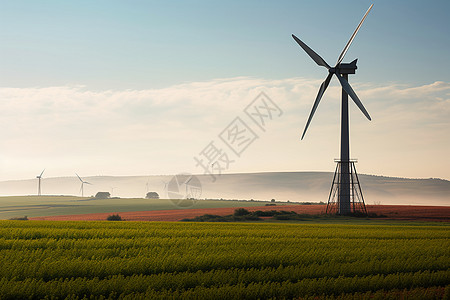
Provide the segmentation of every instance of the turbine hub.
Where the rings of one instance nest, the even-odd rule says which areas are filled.
[[[328,70],[330,74],[332,74],[336,73],[336,68],[331,68]]]

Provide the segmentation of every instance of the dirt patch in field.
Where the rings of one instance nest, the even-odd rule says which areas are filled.
[[[221,216],[233,214],[235,208],[226,208],[196,209],[178,209],[170,210],[148,211],[124,212],[102,213],[74,215],[52,216],[29,218],[33,220],[80,220],[96,221],[105,220],[109,215],[118,214],[124,219],[130,221],[179,221],[186,218],[192,218],[206,214],[221,215]],[[368,205],[367,208],[370,213],[387,216],[381,219],[411,220],[426,221],[439,221],[450,222],[450,207],[444,206],[415,206],[393,205]],[[315,215],[325,213],[326,205],[284,205],[282,206],[245,207],[250,211],[263,210],[261,211],[278,210],[294,211],[299,214],[308,214]]]

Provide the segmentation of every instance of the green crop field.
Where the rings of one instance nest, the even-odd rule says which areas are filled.
[[[138,299],[260,299],[272,298],[283,299],[317,297],[313,299],[336,297],[360,299],[373,297],[379,299],[401,297],[423,299],[448,298],[450,294],[450,226],[445,224],[425,225],[399,222],[395,225],[302,224],[206,223],[94,222],[4,221],[0,221],[0,299],[81,299],[85,298]]]
[[[196,201],[194,206],[181,207],[177,206],[170,199],[148,199],[136,198],[98,199],[84,198],[72,196],[11,196],[7,197],[0,197],[0,219],[6,219],[25,216],[30,217],[47,216],[80,214],[95,213],[104,213],[138,211],[165,210],[184,208],[208,208],[231,207],[240,207],[261,206],[268,202],[232,201],[202,200]]]

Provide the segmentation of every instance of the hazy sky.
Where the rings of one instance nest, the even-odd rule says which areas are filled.
[[[2,1],[0,8],[0,180],[33,178],[46,168],[45,177],[67,176],[116,175],[172,174],[184,172],[203,173],[194,160],[211,143],[232,161],[224,173],[267,171],[335,171],[334,158],[339,158],[339,83],[333,78],[304,140],[299,140],[319,87],[328,72],[317,66],[293,40],[291,34],[296,34],[332,66],[363,15],[372,2],[366,1],[34,1]],[[358,58],[357,75],[350,75],[350,82],[372,117],[370,123],[351,102],[351,156],[360,160],[357,166],[359,173],[418,178],[438,177],[450,180],[450,68],[449,1],[377,1],[346,56],[344,63]],[[238,155],[228,148],[221,135],[237,117],[252,131],[256,139]],[[262,130],[243,110],[263,91],[278,108]]]

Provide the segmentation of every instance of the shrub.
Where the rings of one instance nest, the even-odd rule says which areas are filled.
[[[256,221],[261,220],[258,216],[250,213],[243,215],[229,215],[223,216],[207,214],[199,216],[197,216],[191,219],[187,218],[181,220],[181,221],[190,222],[233,222],[252,221]]]
[[[252,213],[255,215],[261,217],[269,217],[280,214],[279,212],[275,210],[267,211],[261,211],[259,210]]]
[[[368,213],[367,217],[372,218],[383,218],[387,217],[386,215],[382,214],[378,214],[371,212],[369,213]]]
[[[25,217],[15,217],[8,219],[11,220],[28,220],[27,216],[23,216]]]
[[[247,209],[241,208],[239,208],[234,211],[234,216],[240,216],[249,215],[250,213]]]
[[[122,221],[122,220],[121,216],[117,214],[112,214],[114,215],[109,215],[106,220],[111,221]]]
[[[234,221],[257,221],[261,220],[258,216],[251,214],[247,215],[241,216],[234,216]]]
[[[197,222],[219,222],[223,221],[223,217],[218,215],[206,214],[205,215],[199,216],[197,216],[190,220]]]
[[[274,216],[274,219],[279,220],[301,220],[300,216],[297,214],[282,214]]]
[[[147,193],[145,198],[148,199],[159,199],[160,197],[158,193],[156,192],[149,192]]]

